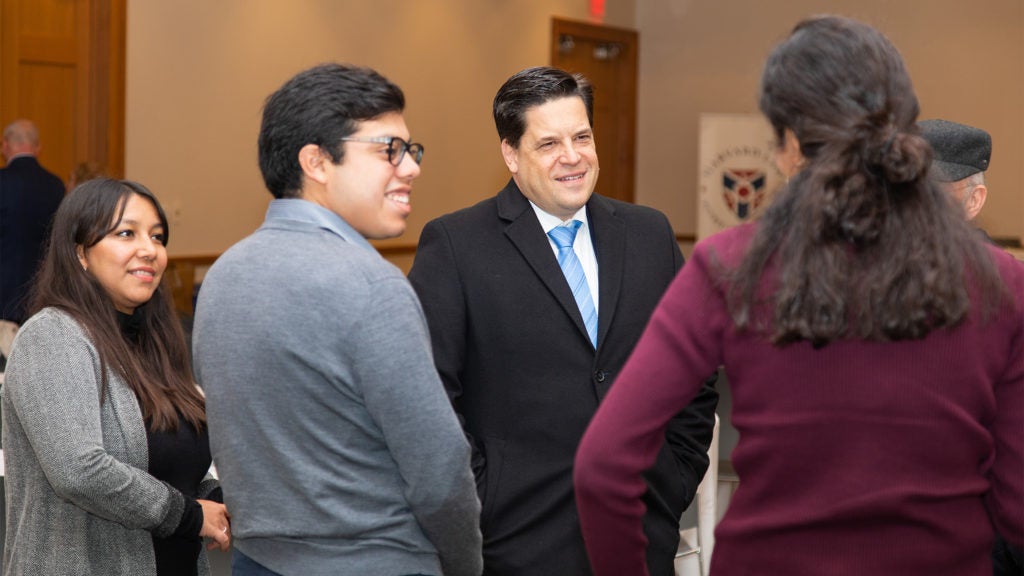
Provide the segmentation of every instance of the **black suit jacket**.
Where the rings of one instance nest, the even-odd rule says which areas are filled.
[[[410,278],[422,302],[431,331],[436,365],[472,444],[482,510],[485,575],[582,575],[591,573],[577,519],[572,483],[573,455],[589,421],[637,341],[659,299],[684,261],[667,219],[657,211],[593,195],[586,208],[599,269],[599,349],[593,350],[574,298],[534,211],[513,180],[494,198],[430,222],[424,227]],[[706,385],[704,391],[670,426],[667,443],[648,476],[646,531],[650,543],[648,555],[651,574],[670,576],[678,541],[678,521],[705,471],[718,393]]]
[[[45,170],[33,156],[23,156],[12,159],[6,167],[0,170],[0,319],[21,323],[24,319],[26,300],[30,283],[42,258],[48,235],[51,221],[64,195],[65,187],[60,178]]]

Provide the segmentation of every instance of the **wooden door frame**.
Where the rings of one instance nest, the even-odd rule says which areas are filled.
[[[88,45],[89,61],[87,65],[90,109],[88,113],[92,121],[84,139],[85,151],[84,157],[97,162],[105,167],[107,176],[123,179],[125,167],[125,121],[127,0],[93,0],[90,7]]]
[[[627,102],[625,117],[619,120],[625,124],[625,137],[618,151],[625,156],[625,161],[617,164],[623,172],[617,180],[615,188],[618,197],[629,202],[635,202],[636,172],[636,140],[638,91],[639,50],[638,31],[553,17],[552,22],[550,42],[550,63],[557,66],[559,55],[560,40],[563,35],[580,36],[605,42],[629,46],[629,52],[632,56],[627,63],[629,73],[634,78],[631,91],[620,86],[616,87]]]
[[[124,178],[125,148],[126,35],[127,22],[126,5],[128,0],[93,0],[90,30],[90,53],[89,73],[90,101],[93,105],[89,112],[93,120],[91,133],[87,135],[87,157],[98,161],[105,166],[109,177]]]
[[[33,38],[22,45],[9,28],[18,24],[17,18],[10,20],[8,10],[16,9],[15,4],[0,0],[0,53],[5,54],[0,60],[0,80],[3,86],[0,96],[4,111],[13,112],[6,122],[23,115],[17,95],[18,75],[18,63],[24,49],[30,53],[42,50],[51,55],[55,52],[63,57],[70,53],[85,54],[81,60],[76,60],[76,84],[85,96],[75,103],[74,120],[75,142],[74,156],[80,161],[94,161],[104,166],[108,175],[120,178],[124,175],[125,151],[125,103],[127,0],[75,0],[82,9],[76,15],[75,25],[79,31],[74,45],[48,46],[44,38]]]

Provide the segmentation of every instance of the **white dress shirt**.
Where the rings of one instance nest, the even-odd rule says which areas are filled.
[[[594,304],[595,311],[599,311],[598,284],[598,266],[589,229],[589,223],[586,212],[586,206],[582,207],[573,217],[565,221],[544,211],[531,201],[529,202],[536,214],[545,234],[556,227],[565,225],[573,220],[579,220],[583,223],[578,230],[574,240],[573,249],[581,263]],[[548,235],[549,243],[557,259],[558,247]]]

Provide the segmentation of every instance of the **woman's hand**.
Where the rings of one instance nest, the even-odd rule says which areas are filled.
[[[208,546],[208,551],[216,548],[226,552],[230,547],[230,515],[224,505],[213,501],[200,499],[196,501],[201,505],[203,512],[203,525],[200,532],[200,537],[207,537],[213,540]]]

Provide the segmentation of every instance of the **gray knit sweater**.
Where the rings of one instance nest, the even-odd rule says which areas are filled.
[[[232,520],[235,546],[256,561],[285,576],[435,574],[478,576],[482,570],[479,505],[469,464],[469,448],[435,370],[424,315],[407,279],[337,215],[308,201],[275,199],[261,228],[225,253],[206,275],[199,297],[193,338],[197,377],[206,392],[211,446]]]
[[[166,536],[175,530],[184,511],[184,495],[148,474],[148,445],[142,414],[135,396],[122,379],[108,370],[108,387],[103,405],[99,401],[100,368],[97,351],[80,325],[67,314],[49,307],[30,318],[18,332],[8,363],[3,390],[3,437],[7,515],[3,568],[4,576],[121,575],[144,576],[157,574],[151,535]],[[199,493],[207,494],[216,484],[205,480]],[[200,574],[208,574],[205,554],[200,555]]]

